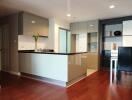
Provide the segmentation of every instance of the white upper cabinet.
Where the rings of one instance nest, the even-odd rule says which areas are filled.
[[[24,13],[20,13],[19,18],[19,34],[22,35],[33,35],[37,33],[38,33],[42,36],[48,36],[49,30],[49,20],[45,18],[40,17],[32,14],[23,12]]]
[[[71,23],[70,28],[71,26],[71,33],[74,34],[78,34],[87,33],[87,22],[74,22],[76,23]]]
[[[71,33],[74,34],[80,34],[87,33],[98,32],[98,20],[93,20],[95,21],[91,21],[79,22],[71,23],[70,28],[71,26]]]
[[[132,20],[128,20],[130,21],[123,21],[123,35],[132,35]]]
[[[87,33],[87,22],[78,22],[78,33],[81,34]]]
[[[88,27],[87,30],[88,28],[88,33],[97,32],[98,32],[98,20],[91,20],[93,21],[88,21]]]
[[[71,23],[70,26],[72,35],[73,34],[78,34],[78,29],[79,31],[78,27],[78,23]]]

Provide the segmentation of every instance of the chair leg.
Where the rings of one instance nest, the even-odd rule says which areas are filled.
[[[120,82],[121,78],[121,71],[117,71],[117,82]]]

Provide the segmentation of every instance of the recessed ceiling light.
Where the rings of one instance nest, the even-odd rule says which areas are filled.
[[[109,8],[111,9],[115,8],[115,5],[110,5]]]
[[[33,20],[32,19],[31,23],[34,24],[37,22]]]
[[[68,12],[67,17],[71,17],[71,14],[69,13]]]
[[[92,27],[95,25],[92,24],[88,26]]]

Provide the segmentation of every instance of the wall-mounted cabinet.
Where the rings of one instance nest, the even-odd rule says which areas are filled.
[[[88,21],[88,26],[87,24],[88,28],[87,26],[88,31],[87,29],[88,33],[98,32],[98,20],[91,20],[93,21]]]
[[[77,34],[78,33],[78,29],[79,29],[78,23],[71,23],[70,27],[72,35],[73,34]]]
[[[76,23],[71,23],[70,28],[71,26],[71,33],[74,34],[80,34],[87,33],[87,22],[74,22]]]
[[[70,28],[71,26],[71,33],[74,34],[80,34],[87,33],[98,32],[98,20],[91,20],[93,21],[89,21],[79,22],[71,23]]]
[[[42,36],[48,36],[49,30],[49,20],[45,18],[40,17],[29,13],[23,12],[22,11],[19,15],[19,35],[33,35],[37,33],[38,33]]]
[[[87,38],[87,50],[90,52],[97,52],[98,50],[98,36],[97,32],[93,32],[95,33],[88,33]]]
[[[80,34],[87,33],[87,22],[78,22],[78,33]]]

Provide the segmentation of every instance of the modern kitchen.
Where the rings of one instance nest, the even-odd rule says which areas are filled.
[[[95,89],[97,92],[100,88],[108,97],[108,93],[104,90],[115,92],[116,86],[122,89],[130,89],[122,87],[123,82],[130,86],[131,88],[132,84],[131,76],[132,68],[132,41],[132,13],[128,12],[128,14],[119,14],[122,10],[115,2],[115,4],[105,2],[108,6],[107,7],[95,0],[98,5],[102,5],[102,13],[100,8],[97,5],[96,14],[92,15],[95,11],[93,9],[81,10],[80,7],[75,6],[70,6],[74,4],[71,0],[62,1],[58,3],[54,1],[48,1],[47,5],[45,4],[45,9],[40,8],[42,7],[40,0],[38,1],[40,2],[34,1],[31,6],[30,1],[31,0],[22,2],[15,0],[14,2],[3,0],[3,4],[0,3],[0,11],[2,8],[4,13],[0,13],[0,79],[1,83],[4,87],[13,85],[18,90],[18,84],[22,82],[26,88],[26,82],[27,81],[29,87],[30,81],[35,87],[40,88],[41,85],[45,85],[47,87],[54,87],[61,90],[65,93],[64,96],[71,90],[73,94],[72,95],[76,96],[80,94],[82,98],[76,100],[86,100],[83,97],[82,90],[88,95],[86,92],[91,90],[93,94]],[[87,8],[86,4],[83,3],[77,0],[76,3],[78,4],[80,3],[82,7]],[[55,4],[56,12],[55,10],[54,15],[51,14],[54,7],[53,4]],[[81,14],[85,11],[90,12],[85,16]],[[61,4],[66,5],[66,12],[65,14],[64,9]],[[16,2],[21,3],[26,7],[20,5],[18,6]],[[47,10],[48,8],[48,2],[51,9]],[[11,80],[16,84],[12,85]],[[46,100],[56,100],[52,98]],[[91,1],[93,6],[95,2]],[[39,86],[35,86],[34,84],[39,84]],[[80,13],[77,17],[74,16]],[[119,2],[120,5],[124,3]],[[101,100],[105,100],[109,99],[107,98]],[[9,2],[10,6],[7,6]],[[62,17],[62,14],[66,16]],[[63,100],[62,98],[57,100]],[[109,100],[115,100],[114,98]],[[91,87],[94,88],[92,91]],[[92,7],[89,5],[90,9]],[[130,77],[125,77],[128,75]],[[75,95],[73,92],[75,90]],[[62,7],[63,9],[58,8]],[[16,9],[16,7],[20,9]],[[62,13],[61,15],[59,11]],[[2,89],[1,85],[0,89]]]
[[[26,12],[17,12],[19,13],[12,14],[6,17],[4,17],[2,21],[7,20],[7,25],[1,27],[2,31],[8,34],[8,39],[10,36],[8,28],[14,24],[17,25],[13,27],[12,33],[14,33],[14,30],[18,32],[12,36],[12,39],[7,42],[7,37],[5,37],[5,41],[3,38],[2,42],[6,44],[5,51],[8,55],[4,55],[5,53],[2,53],[4,57],[2,63],[2,71],[5,71],[16,75],[20,75],[48,82],[53,84],[57,84],[63,86],[68,86],[86,77],[86,76],[95,72],[98,70],[98,35],[98,20],[94,20],[90,21],[73,23],[64,25],[63,23],[57,23],[57,21],[53,18],[49,19],[42,17]],[[12,67],[16,66],[16,69],[9,68],[10,63],[12,63]],[[77,25],[79,25],[80,29],[76,28]],[[11,62],[11,60],[14,60],[15,62]],[[39,78],[37,78],[33,77],[33,75],[37,77]],[[14,56],[12,52],[16,54]],[[8,50],[12,49],[12,51]],[[9,43],[12,42],[12,44]],[[94,26],[89,26],[92,25]],[[7,46],[10,45],[9,47]]]
[[[95,29],[94,26],[93,26],[89,28],[89,32],[92,32],[88,34],[87,33],[87,22],[83,22],[79,25],[83,25],[83,23],[86,25],[86,28],[82,27],[82,29],[78,29],[81,31],[74,32],[77,30],[74,31],[74,26],[76,27],[77,26],[71,24],[71,27],[73,27],[73,31],[70,31],[69,26],[68,29],[64,29],[64,27],[61,28],[61,26],[57,28],[58,32],[57,36],[52,37],[55,39],[55,37],[59,39],[54,40],[56,44],[58,47],[56,45],[56,49],[50,48],[46,46],[50,45],[47,43],[51,41],[47,40],[49,39],[48,32],[48,27],[50,30],[50,22],[45,26],[44,26],[46,21],[43,22],[43,18],[39,21],[40,18],[34,15],[32,15],[28,13],[23,13],[23,35],[19,35],[18,38],[19,61],[19,65],[21,74],[24,75],[31,74],[43,77],[44,81],[53,82],[54,84],[58,84],[63,86],[67,86],[87,76],[87,71],[88,71],[90,71],[88,73],[94,72],[99,69],[98,68],[98,53],[97,48],[98,42],[97,44],[98,39],[97,35],[98,29],[98,21],[93,21],[88,23],[96,26]],[[38,34],[33,34],[37,32],[40,36],[39,37],[37,47],[38,45],[36,52],[35,49],[35,45],[34,40],[32,36]],[[35,24],[36,24],[36,28],[33,33],[33,29],[35,29]],[[70,32],[75,33],[73,35],[72,36]],[[93,41],[94,44],[89,44]],[[88,69],[88,65],[90,70],[86,70]],[[44,30],[42,26],[46,27],[44,28]],[[91,62],[94,58],[95,60]],[[89,38],[89,41],[86,39]],[[38,25],[39,23],[40,21],[40,25]],[[80,34],[78,33],[82,33],[84,34]],[[93,32],[93,36],[92,38],[92,34]],[[89,62],[91,63],[87,63],[87,61]],[[51,81],[49,80],[54,79]],[[34,22],[36,23],[32,23],[33,22]],[[70,39],[73,38],[75,39]]]

